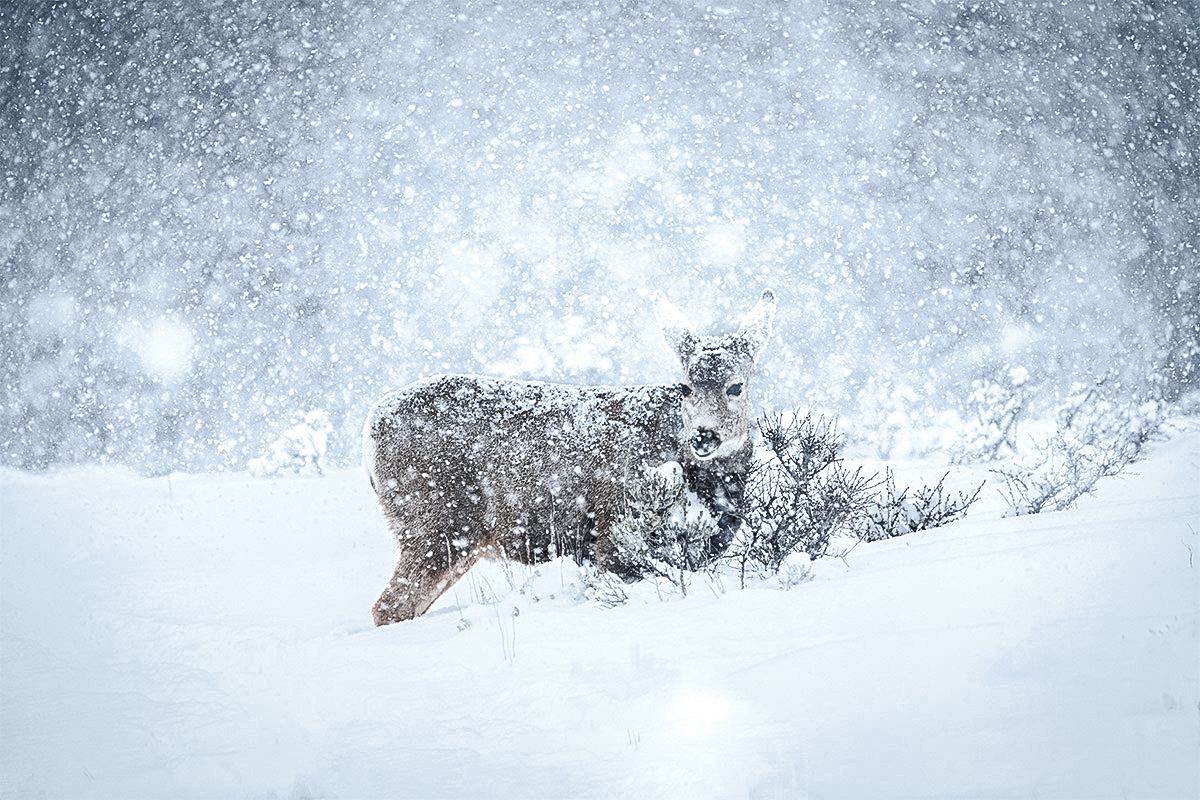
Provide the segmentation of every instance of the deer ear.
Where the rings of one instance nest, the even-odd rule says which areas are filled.
[[[686,363],[697,347],[699,339],[682,312],[670,302],[661,290],[654,294],[653,303],[654,311],[665,339],[681,360]]]
[[[771,289],[764,289],[759,300],[743,320],[737,332],[736,337],[745,343],[752,358],[756,359],[758,354],[770,339],[776,308],[776,295]]]

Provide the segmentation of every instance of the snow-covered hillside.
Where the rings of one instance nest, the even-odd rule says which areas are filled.
[[[814,579],[786,591],[766,581],[748,588],[697,579],[686,599],[645,590],[614,610],[581,600],[578,572],[570,561],[547,564],[535,572],[488,564],[469,575],[424,618],[379,629],[370,626],[370,606],[393,568],[394,548],[361,471],[338,471],[326,478],[251,479],[243,475],[179,475],[148,480],[116,469],[87,468],[42,475],[2,472],[0,797],[683,798],[1129,797],[1182,799],[1199,796],[1200,432],[1193,426],[1156,445],[1130,475],[1105,481],[1073,511],[1001,520],[994,486],[966,520],[941,529],[856,548],[846,559],[817,561]]]

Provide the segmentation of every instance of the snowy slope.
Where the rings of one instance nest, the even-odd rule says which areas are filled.
[[[579,599],[577,573],[568,561],[543,566],[536,575],[491,564],[474,572],[422,619],[381,629],[371,627],[369,609],[393,567],[393,546],[360,471],[337,472],[328,477],[255,480],[242,475],[180,475],[149,480],[114,469],[88,468],[44,475],[2,472],[0,797],[374,797],[1105,798],[1193,798],[1200,795],[1200,621],[1200,431],[1191,428],[1154,447],[1134,475],[1106,481],[1073,512],[999,520],[995,501],[949,527],[855,549],[845,561],[818,561],[815,580],[786,591],[765,582],[744,590],[697,581],[686,599],[635,590],[633,602],[611,610]]]

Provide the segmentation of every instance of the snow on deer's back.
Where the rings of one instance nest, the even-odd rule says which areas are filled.
[[[419,381],[379,401],[369,413],[364,432],[364,464],[400,550],[395,573],[372,610],[378,626],[419,616],[480,558],[505,558],[536,564],[566,553],[629,577],[607,533],[620,516],[627,487],[647,467],[674,461],[683,465],[686,481],[718,519],[721,533],[709,546],[716,553],[728,546],[739,521],[744,480],[752,455],[747,384],[759,353],[770,337],[776,302],[774,293],[766,289],[735,333],[717,337],[697,335],[683,314],[659,292],[654,306],[662,331],[681,361],[685,379],[680,383],[618,388],[547,384],[462,375],[442,376]]]

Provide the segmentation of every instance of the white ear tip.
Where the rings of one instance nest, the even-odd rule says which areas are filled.
[[[738,333],[745,341],[749,345],[751,353],[755,356],[769,341],[773,326],[773,322],[776,311],[776,296],[773,290],[764,288],[755,307],[750,310],[739,328]]]

